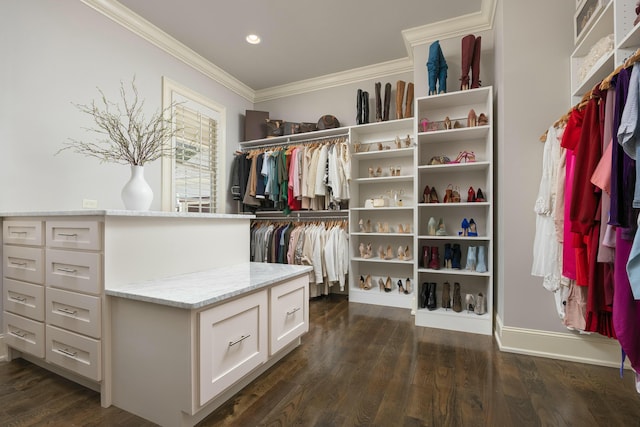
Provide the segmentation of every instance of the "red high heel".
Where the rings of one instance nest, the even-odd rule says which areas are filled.
[[[468,193],[467,202],[475,202],[476,200],[476,194],[473,188],[474,187],[469,187]]]

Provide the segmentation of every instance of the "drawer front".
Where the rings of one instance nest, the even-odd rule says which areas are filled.
[[[273,355],[306,332],[308,331],[309,320],[308,307],[308,276],[304,276],[273,286],[270,290],[270,354]]]
[[[101,301],[100,297],[76,293],[47,287],[46,292],[46,319],[47,323],[95,338],[101,338]]]
[[[45,336],[45,328],[43,323],[22,317],[5,311],[3,317],[5,328],[5,343],[9,346],[23,352],[28,353],[40,358],[45,356],[44,348]]]
[[[102,290],[102,256],[98,253],[70,251],[51,249],[47,249],[46,254],[47,259],[46,264],[46,276],[47,286],[50,286],[69,290],[95,294],[99,294]]]
[[[199,403],[203,405],[267,360],[267,331],[267,291],[265,290],[222,304],[199,313],[199,332],[200,342]]]
[[[43,234],[43,222],[41,221],[28,220],[24,221],[18,220],[9,220],[3,222],[3,243],[8,244],[14,244],[38,246],[42,246],[44,241]]]
[[[10,278],[32,283],[43,284],[45,276],[44,271],[44,249],[40,248],[3,245],[3,254],[4,276]]]
[[[101,353],[101,341],[90,338],[67,331],[54,326],[46,325],[46,359],[47,361],[94,380],[100,382],[102,378]]]
[[[33,319],[39,321],[44,321],[44,303],[45,301],[44,286],[40,285],[36,285],[11,279],[5,278],[3,281],[3,306],[6,311]]]
[[[46,221],[46,244],[49,247],[88,250],[102,250],[101,228],[99,221]]]

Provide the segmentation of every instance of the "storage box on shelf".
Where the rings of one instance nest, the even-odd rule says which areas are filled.
[[[416,247],[416,325],[491,335],[492,331],[493,273],[493,148],[492,87],[487,87],[420,98],[416,99],[418,125],[416,155],[417,171],[415,196],[417,200]],[[458,284],[460,292],[460,303],[454,312],[454,292]],[[449,299],[443,303],[444,283],[449,283]],[[426,302],[435,282],[435,301]],[[487,120],[468,120],[469,116],[477,118],[482,113]],[[475,310],[476,301],[485,301],[486,309],[481,305]],[[428,123],[444,123],[448,125],[431,127]],[[466,302],[466,295],[470,295],[471,309]],[[486,266],[486,270],[478,264]]]
[[[352,173],[350,215],[350,247],[351,255],[349,301],[396,307],[410,308],[415,290],[413,273],[415,258],[413,212],[415,206],[414,195],[414,121],[412,118],[363,125],[351,128],[352,158]],[[407,290],[407,278],[410,285]]]

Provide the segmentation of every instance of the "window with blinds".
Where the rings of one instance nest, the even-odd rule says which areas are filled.
[[[174,109],[175,125],[178,130],[175,138],[174,187],[176,198],[177,210],[185,212],[196,212],[209,213],[217,211],[217,170],[218,164],[217,151],[217,121],[201,112],[178,104]]]
[[[226,211],[225,172],[225,136],[226,108],[205,96],[164,76],[162,82],[163,91],[162,102],[164,110],[171,113],[167,118],[171,120],[176,128],[177,133],[171,142],[173,155],[162,157],[162,211],[170,211],[204,213],[221,213]]]

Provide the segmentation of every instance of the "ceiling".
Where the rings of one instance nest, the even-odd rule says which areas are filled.
[[[321,1],[299,0],[244,0],[224,1],[196,0],[118,0],[121,4],[160,29],[253,90],[257,91],[409,57],[409,52],[402,31],[453,19],[481,11],[483,0],[325,0]],[[263,40],[260,45],[250,45],[244,39],[250,33],[258,34]]]

